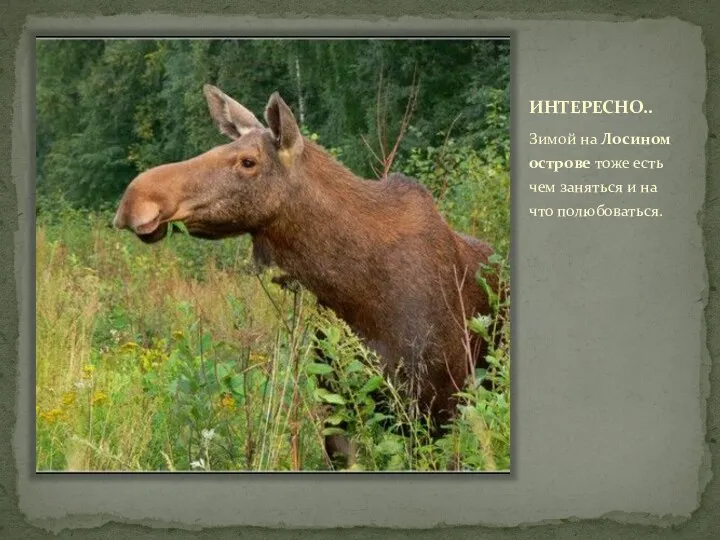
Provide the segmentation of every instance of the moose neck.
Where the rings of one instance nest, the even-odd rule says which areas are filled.
[[[399,207],[407,203],[400,199],[391,197],[381,182],[359,179],[315,145],[306,140],[306,147],[296,166],[296,191],[283,206],[281,213],[266,227],[254,235],[255,246],[262,245],[266,257],[313,292],[322,303],[340,312],[351,311],[353,305],[373,294],[378,276],[373,273],[374,263],[380,255],[379,249],[398,233],[396,223],[401,212]]]

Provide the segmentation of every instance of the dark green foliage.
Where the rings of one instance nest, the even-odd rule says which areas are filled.
[[[374,177],[375,155],[387,154],[395,142],[414,82],[419,85],[418,100],[396,158],[396,168],[409,158],[413,149],[439,148],[449,134],[459,146],[489,156],[506,169],[509,150],[509,49],[507,41],[476,40],[119,40],[41,40],[37,42],[37,182],[40,193],[62,193],[73,205],[94,208],[114,205],[129,181],[142,170],[161,163],[186,159],[225,141],[211,123],[201,89],[204,83],[213,82],[261,116],[270,93],[279,90],[307,131],[318,134],[322,142],[337,149],[343,162],[359,175]]]

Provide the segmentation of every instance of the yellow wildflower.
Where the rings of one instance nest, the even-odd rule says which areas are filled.
[[[96,391],[92,396],[91,399],[91,403],[93,406],[102,404],[102,403],[106,402],[108,397],[104,392],[100,391]]]
[[[251,352],[249,357],[250,363],[256,364],[257,363],[261,363],[267,360],[267,356],[264,354],[257,352]]]
[[[68,407],[74,404],[76,400],[77,395],[75,391],[68,391],[63,394],[62,399],[62,405],[66,407]]]
[[[59,408],[53,409],[40,414],[40,417],[48,423],[53,424],[59,421],[59,420],[63,420],[67,419],[67,414]]]
[[[89,379],[92,377],[92,373],[95,371],[95,367],[91,365],[87,365],[82,368],[83,373],[82,378],[85,379]]]
[[[220,404],[223,409],[230,410],[234,410],[236,404],[234,398],[229,394],[226,393],[221,396]]]
[[[168,359],[168,355],[162,350],[152,348],[144,350],[141,356],[141,367],[145,372],[152,370],[154,367],[158,367]]]
[[[138,347],[137,343],[133,342],[127,342],[120,347],[120,352],[129,352],[138,348]]]

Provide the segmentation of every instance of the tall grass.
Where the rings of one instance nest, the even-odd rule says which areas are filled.
[[[75,211],[55,198],[50,212],[41,200],[36,235],[37,414],[36,433],[37,470],[53,470],[326,470],[332,468],[323,450],[323,434],[343,432],[357,442],[358,454],[353,470],[504,470],[509,468],[509,324],[504,327],[500,346],[491,350],[491,368],[468,382],[457,418],[444,438],[434,441],[427,436],[423,423],[409,416],[400,391],[381,375],[375,356],[331,313],[318,311],[310,294],[302,290],[284,290],[271,283],[272,273],[255,274],[249,262],[250,246],[248,239],[204,242],[178,234],[151,248],[109,227],[110,213]],[[333,391],[320,386],[316,377],[330,375],[328,366],[318,362],[313,349],[320,348],[337,366]],[[380,388],[390,397],[390,411],[379,411],[371,395]],[[471,320],[471,331],[492,333],[492,318]],[[499,392],[487,392],[478,381],[492,376]],[[315,335],[322,328],[324,340]]]

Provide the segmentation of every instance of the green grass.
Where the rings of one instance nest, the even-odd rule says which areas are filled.
[[[359,451],[353,470],[508,470],[510,466],[510,325],[503,326],[500,346],[489,351],[490,369],[476,374],[463,390],[457,416],[445,438],[432,441],[399,390],[380,375],[377,360],[333,313],[319,311],[308,291],[291,292],[271,283],[272,273],[254,274],[250,265],[250,244],[247,238],[205,243],[178,233],[155,246],[146,246],[131,235],[110,229],[111,213],[74,210],[57,198],[40,200],[36,233],[36,323],[37,327],[36,428],[37,469],[45,471],[327,470],[331,468],[323,452],[323,433],[338,433],[345,424]],[[501,240],[508,235],[509,220],[501,191],[482,195],[503,211],[485,232]],[[313,347],[320,347],[336,364],[333,392],[318,388],[317,377],[332,375],[314,356]],[[494,316],[469,320],[470,331],[493,335]],[[390,397],[391,414],[380,414],[370,394],[380,388]],[[498,392],[488,392],[479,384],[484,377],[494,379]],[[453,192],[464,201],[463,189],[451,187],[444,204],[451,206]],[[327,337],[319,342],[314,336],[319,327]],[[403,435],[386,425],[404,426]]]

